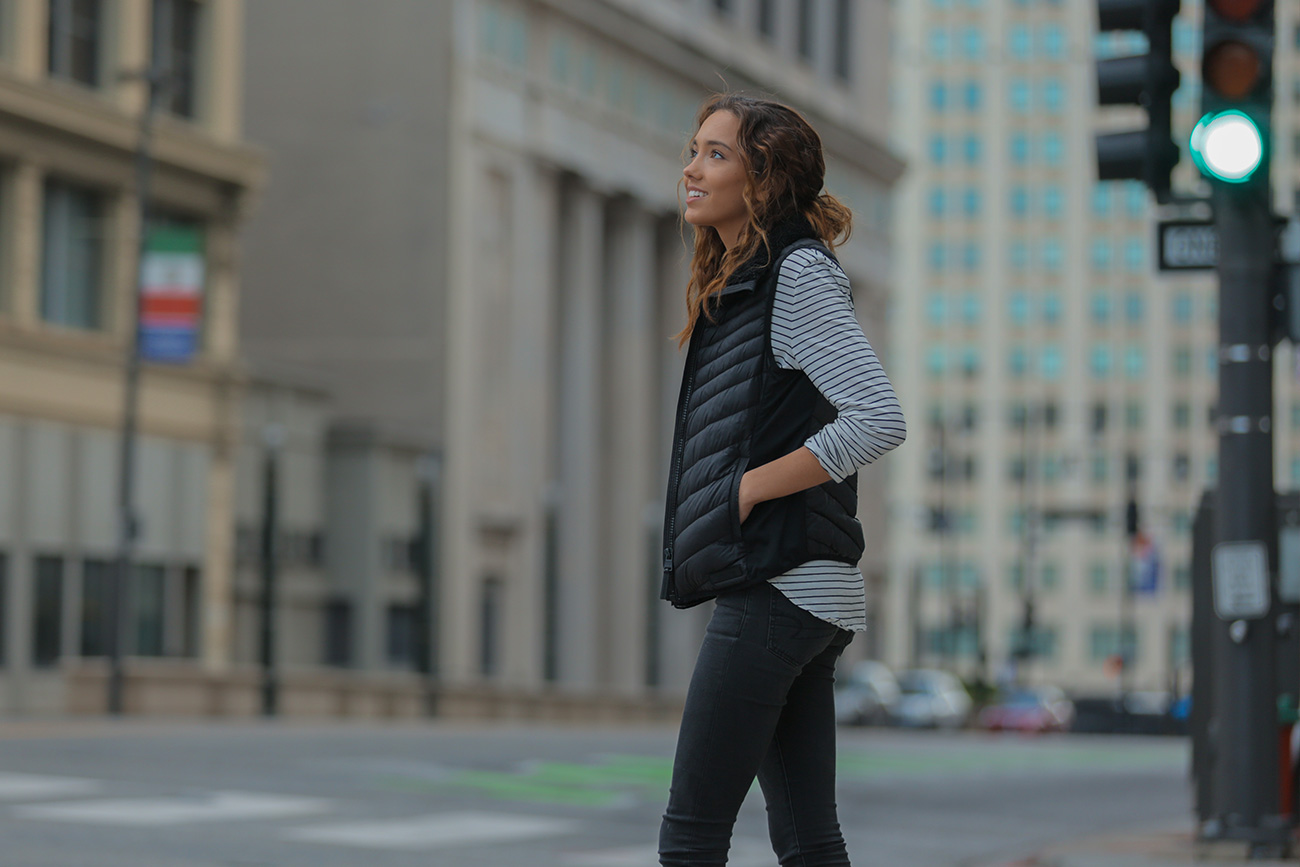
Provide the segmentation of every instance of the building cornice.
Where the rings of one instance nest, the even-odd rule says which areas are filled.
[[[74,86],[55,83],[32,83],[0,71],[0,116],[117,151],[129,158],[136,150],[139,140],[139,119],[126,114],[92,92],[80,93]],[[155,127],[152,148],[154,159],[160,164],[243,189],[254,190],[262,185],[266,171],[266,156],[262,150],[248,144],[219,141],[183,120],[160,114]]]
[[[645,9],[617,6],[607,0],[538,0],[560,14],[695,82],[704,90],[726,89],[770,93],[762,71],[767,58],[754,57],[747,40],[724,39],[710,27],[694,29],[665,20],[651,20]],[[839,160],[856,167],[890,185],[903,173],[906,163],[862,126],[852,122],[857,110],[851,99],[830,92],[829,86],[818,82],[816,86],[797,89],[790,86],[789,93],[775,95],[784,101],[797,101],[800,109],[806,112],[821,136],[826,149]]]

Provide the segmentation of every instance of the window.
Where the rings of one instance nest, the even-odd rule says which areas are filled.
[[[1043,137],[1043,160],[1049,167],[1058,167],[1062,164],[1064,147],[1061,135],[1056,132],[1046,132]]]
[[[499,673],[500,663],[500,642],[503,610],[504,582],[499,577],[489,576],[484,579],[481,587],[480,672],[483,676],[490,677]]]
[[[1099,563],[1094,563],[1090,566],[1089,573],[1089,589],[1092,595],[1097,596],[1103,596],[1107,595],[1109,588],[1109,578],[1108,569],[1106,565]]]
[[[82,582],[80,654],[86,657],[103,656],[109,652],[108,634],[114,562],[101,559],[87,559],[82,562]]]
[[[1190,461],[1189,456],[1185,453],[1176,453],[1172,460],[1172,473],[1175,481],[1184,482],[1188,480],[1190,476]]]
[[[1008,311],[1013,324],[1020,326],[1027,325],[1030,317],[1030,303],[1028,293],[1021,291],[1011,293],[1008,302]]]
[[[1090,307],[1092,320],[1095,324],[1103,325],[1108,323],[1111,315],[1112,301],[1109,294],[1102,292],[1097,292],[1092,295]]]
[[[980,261],[980,247],[974,242],[965,242],[962,248],[962,266],[965,271],[973,271],[978,269]]]
[[[974,112],[980,109],[982,102],[982,90],[978,82],[972,80],[965,83],[963,91],[963,99],[965,108],[969,111]]]
[[[1125,297],[1125,316],[1127,321],[1131,324],[1141,324],[1144,315],[1145,303],[1144,297],[1139,292],[1128,292]]]
[[[1191,294],[1184,290],[1179,290],[1173,295],[1172,304],[1172,313],[1174,321],[1179,324],[1188,324],[1192,321],[1193,315],[1193,300]]]
[[[981,308],[981,300],[979,296],[972,293],[968,293],[962,297],[961,312],[963,324],[970,325],[977,325],[980,318]]]
[[[962,33],[963,52],[966,58],[973,61],[981,61],[984,56],[984,47],[982,33],[977,27],[965,27]]]
[[[1052,345],[1044,346],[1040,359],[1040,371],[1043,379],[1049,381],[1057,381],[1062,377],[1064,365],[1062,352],[1059,346]]]
[[[1047,24],[1040,29],[1040,37],[1043,55],[1050,60],[1063,60],[1065,53],[1065,41],[1062,29],[1059,24]]]
[[[937,219],[941,219],[945,216],[947,197],[946,191],[942,188],[936,188],[931,190],[928,198],[928,211],[931,218]]]
[[[1029,249],[1027,243],[1022,240],[1013,240],[1009,249],[1009,258],[1011,266],[1014,270],[1024,270],[1028,267],[1029,261]]]
[[[193,119],[196,115],[196,75],[198,63],[197,53],[202,5],[194,0],[154,0],[153,50],[161,68],[171,71],[172,79],[164,105],[171,113]]]
[[[1147,189],[1142,181],[1126,181],[1125,186],[1125,207],[1127,214],[1131,217],[1141,217],[1145,214],[1147,203]]]
[[[942,271],[946,269],[947,265],[947,246],[942,242],[933,242],[929,248],[927,257],[931,269],[937,271]]]
[[[1143,411],[1143,404],[1136,401],[1130,401],[1125,404],[1125,425],[1128,430],[1133,431],[1140,431],[1142,427],[1144,414]]]
[[[1054,219],[1058,219],[1061,217],[1063,208],[1063,197],[1061,189],[1056,186],[1049,186],[1043,192],[1043,207],[1045,215],[1049,218]]]
[[[101,81],[101,49],[103,21],[101,0],[49,0],[48,13],[48,71],[51,76],[69,80],[91,87],[98,87]]]
[[[1175,428],[1181,430],[1185,430],[1190,428],[1191,411],[1190,406],[1186,401],[1179,401],[1174,404],[1172,408],[1172,421]]]
[[[348,598],[336,597],[326,602],[323,657],[326,665],[346,668],[351,663],[352,626],[352,603]]]
[[[1010,193],[1010,205],[1013,216],[1020,218],[1026,218],[1029,214],[1029,193],[1027,188],[1023,186],[1014,186]]]
[[[1015,133],[1011,135],[1010,144],[1010,154],[1013,164],[1020,166],[1028,165],[1030,158],[1029,137],[1024,133]]]
[[[1064,89],[1059,79],[1049,79],[1042,84],[1042,99],[1045,110],[1052,114],[1059,114],[1062,110],[1064,99]]]
[[[948,28],[941,27],[934,27],[930,30],[928,42],[930,59],[937,61],[945,61],[949,59],[950,49],[950,36]]]
[[[776,0],[758,0],[758,31],[765,38],[772,39],[776,32]]]
[[[1091,431],[1098,434],[1102,433],[1106,430],[1108,418],[1108,407],[1103,403],[1093,403],[1091,410]]]
[[[1105,662],[1112,657],[1122,654],[1132,664],[1136,662],[1138,657],[1138,636],[1134,627],[1125,627],[1122,633],[1119,629],[1112,625],[1095,626],[1091,629],[1089,653],[1091,660],[1096,663]]]
[[[1106,345],[1096,345],[1091,349],[1090,369],[1094,377],[1101,379],[1107,378],[1111,372],[1113,364],[1112,349]]]
[[[980,162],[982,155],[981,141],[976,135],[967,135],[963,140],[963,154],[965,162],[969,165],[976,165]]]
[[[1098,271],[1105,271],[1110,269],[1112,258],[1112,250],[1110,240],[1106,237],[1093,238],[1091,256],[1092,267]]]
[[[936,165],[943,165],[946,163],[948,154],[947,139],[941,135],[933,135],[930,140],[929,150],[931,162]]]
[[[86,329],[102,328],[104,266],[103,199],[98,193],[54,179],[45,182],[42,251],[41,314],[44,321],[63,326]]]
[[[1031,93],[1029,82],[1023,79],[1014,79],[1010,87],[1010,100],[1012,111],[1018,114],[1028,114],[1030,110]]]
[[[1126,240],[1124,254],[1126,268],[1131,272],[1141,271],[1145,264],[1146,252],[1145,242],[1143,238],[1131,237]]]
[[[1042,250],[1043,264],[1044,268],[1050,272],[1058,272],[1062,269],[1064,260],[1063,248],[1061,243],[1058,239],[1050,238],[1043,242]]]
[[[1023,628],[1023,624],[1015,624],[1009,630],[1009,646],[1014,653],[1034,658],[1050,660],[1055,658],[1057,651],[1057,633],[1054,627],[1035,627],[1027,634]]]
[[[32,661],[35,667],[44,668],[55,666],[61,656],[62,636],[63,571],[64,559],[57,556],[36,556],[34,563],[33,623]]]
[[[932,110],[942,113],[947,107],[948,95],[946,82],[938,81],[932,83],[930,89],[930,105]]]
[[[1050,325],[1058,324],[1062,318],[1063,310],[1062,297],[1058,294],[1054,292],[1044,295],[1042,301],[1042,315],[1044,323]]]
[[[1173,366],[1175,375],[1181,378],[1190,377],[1192,365],[1192,353],[1189,347],[1182,346],[1174,348],[1173,355]]]
[[[852,54],[851,47],[853,36],[853,0],[835,0],[834,15],[834,49],[832,70],[839,79],[847,81],[851,78],[852,70],[850,59]]]
[[[1012,27],[1009,39],[1009,46],[1013,59],[1020,61],[1029,60],[1031,52],[1031,42],[1029,28],[1023,24],[1017,24]]]
[[[1029,354],[1027,349],[1023,346],[1014,346],[1009,350],[1008,363],[1009,371],[1011,376],[1018,379],[1024,377],[1027,371],[1029,363]]]
[[[1093,188],[1092,207],[1094,216],[1099,217],[1105,217],[1109,216],[1111,208],[1111,188],[1108,182],[1100,182]]]
[[[811,60],[815,53],[815,0],[799,0],[797,14],[797,41],[798,51],[801,57]]]
[[[947,296],[942,293],[934,292],[928,298],[926,304],[926,313],[929,324],[934,327],[940,327],[947,321]]]
[[[1124,365],[1126,377],[1133,380],[1141,379],[1144,373],[1145,365],[1145,352],[1141,346],[1131,345],[1125,348]]]
[[[975,188],[968,188],[963,191],[962,200],[962,212],[965,217],[975,217],[979,215],[980,209],[980,192]]]
[[[390,604],[386,610],[387,658],[390,667],[404,669],[412,669],[416,667],[416,624],[417,606],[410,604]]]
[[[165,570],[161,564],[139,564],[136,570],[136,581],[130,595],[133,599],[135,612],[135,646],[129,650],[140,656],[162,656],[164,652]]]

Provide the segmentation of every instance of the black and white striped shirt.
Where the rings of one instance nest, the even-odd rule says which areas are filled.
[[[849,280],[836,262],[817,249],[803,248],[788,255],[779,272],[771,322],[772,350],[779,367],[802,370],[838,413],[838,417],[804,442],[833,480],[840,481],[903,442],[906,434],[905,422],[895,392],[855,316]],[[864,578],[856,564],[814,559],[772,579],[772,583],[799,607],[846,630],[863,631],[866,627]]]

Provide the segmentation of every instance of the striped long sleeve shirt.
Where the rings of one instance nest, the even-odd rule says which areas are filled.
[[[839,482],[903,442],[906,434],[905,421],[894,390],[856,318],[848,279],[836,262],[818,250],[805,248],[788,255],[779,272],[771,324],[772,350],[779,367],[802,370],[838,412],[838,417],[808,438],[805,444],[832,479]],[[772,579],[772,584],[801,608],[844,629],[863,632],[866,628],[865,582],[858,565],[814,559]]]

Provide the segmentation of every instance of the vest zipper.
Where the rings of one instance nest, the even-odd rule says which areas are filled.
[[[675,522],[677,511],[676,500],[680,482],[681,465],[684,452],[686,419],[689,411],[689,402],[694,385],[695,373],[691,366],[692,354],[688,349],[688,358],[686,362],[688,375],[685,392],[682,401],[682,409],[675,435],[676,445],[673,458],[673,473],[671,491],[672,499],[668,535],[668,544],[664,550],[664,574],[661,590],[661,596],[671,602],[676,599],[677,595],[671,581],[673,568],[673,545],[675,541]]]

